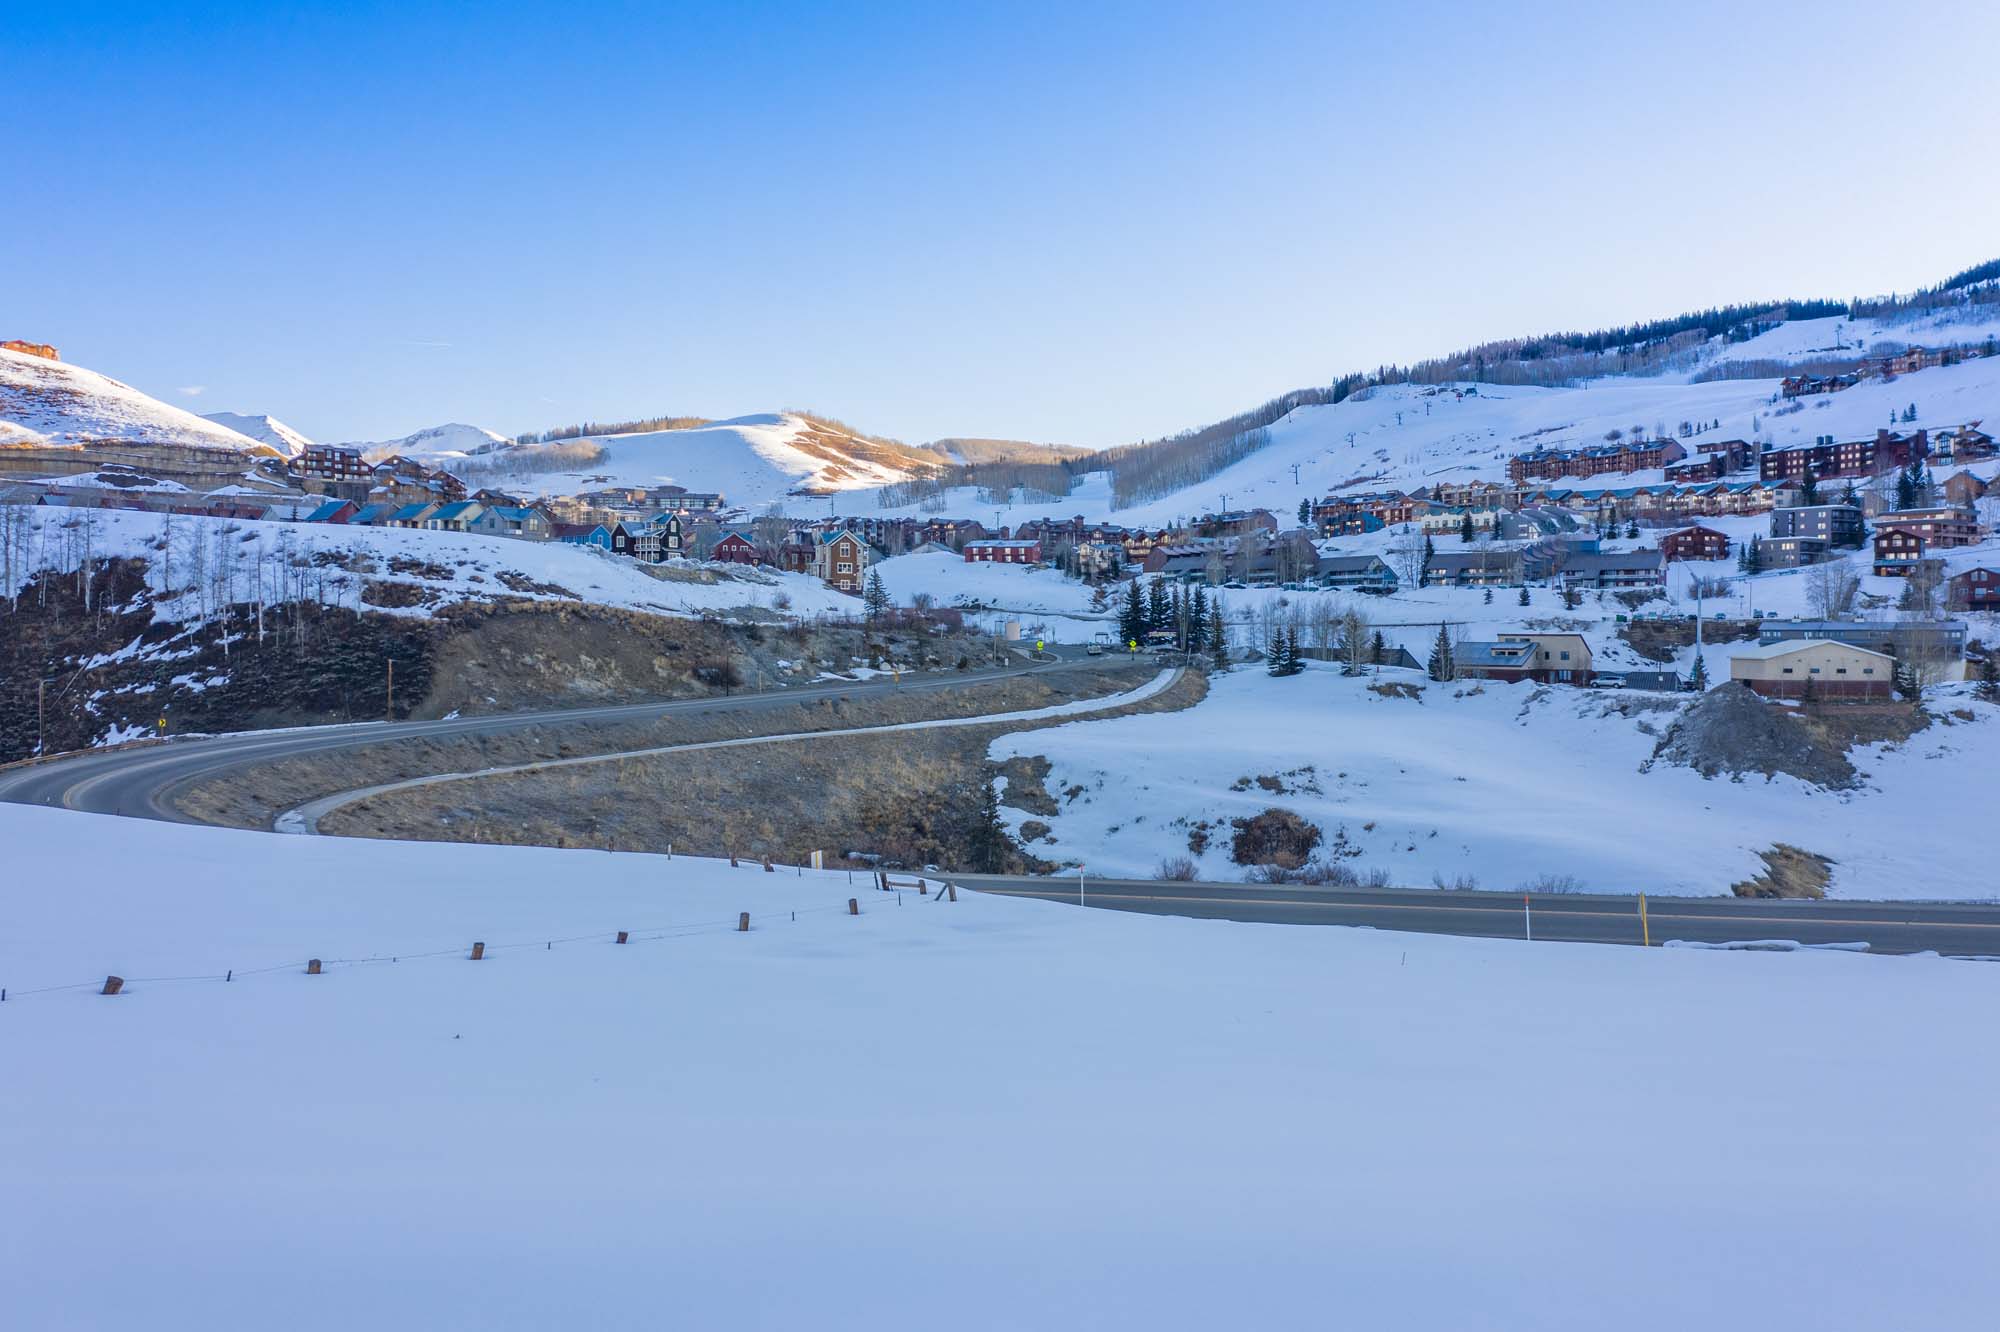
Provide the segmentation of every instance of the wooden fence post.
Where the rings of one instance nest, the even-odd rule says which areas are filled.
[[[852,916],[859,914],[858,907],[858,899],[850,898],[848,903],[849,913]]]
[[[306,970],[306,974],[311,975],[318,975],[322,974],[322,960],[315,958],[309,960]]]
[[[484,942],[475,942],[472,946],[470,960],[482,960],[484,953]]]
[[[920,877],[917,881],[917,885],[919,889],[920,895],[928,895],[928,888],[925,880]]]
[[[750,914],[746,911],[739,914],[738,932],[747,932],[750,927]]]
[[[949,896],[949,900],[954,903],[957,901],[955,884],[948,884],[946,885]]]
[[[628,943],[628,931],[621,930],[617,932],[616,943],[622,945]]]
[[[115,975],[108,975],[100,992],[103,995],[114,996],[119,994],[124,982],[123,978]]]

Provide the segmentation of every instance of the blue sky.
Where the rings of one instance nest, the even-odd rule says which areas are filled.
[[[911,441],[958,433],[1106,445],[1200,424],[1341,372],[1442,353],[1480,339],[1612,323],[1731,300],[1908,290],[2000,253],[2000,180],[1984,91],[1951,53],[2000,48],[2000,6],[1675,4],[1391,4],[741,6],[737,5],[62,5],[0,14],[10,125],[0,153],[14,206],[0,250],[0,335],[56,342],[69,357],[198,411],[271,412],[320,439],[381,438],[456,419],[512,432],[586,418],[812,407]]]

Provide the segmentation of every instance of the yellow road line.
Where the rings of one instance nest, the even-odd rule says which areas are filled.
[[[1091,890],[1088,895],[1093,901],[1105,899],[1173,903],[1309,907],[1332,910],[1466,912],[1513,915],[1520,909],[1512,905],[1481,905],[1465,903],[1360,903],[1286,899],[1191,897],[1183,895],[1147,895]],[[2000,922],[1971,922],[1839,917],[1835,919],[1816,920],[1808,916],[1766,916],[1663,913],[1655,909],[1650,913],[1655,919],[1732,923],[1808,924],[1821,927],[1877,925],[1940,928],[2000,929]],[[980,886],[980,891],[1064,901],[1075,901],[1076,892]],[[1633,911],[1590,911],[1571,909],[1550,909],[1549,918],[1636,919],[1636,904]]]

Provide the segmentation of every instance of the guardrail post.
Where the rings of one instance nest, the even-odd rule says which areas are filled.
[[[628,931],[621,930],[617,932],[616,943],[622,945],[628,943]]]
[[[750,914],[746,911],[740,913],[739,920],[737,928],[738,932],[747,932],[750,927]]]
[[[858,907],[858,899],[850,898],[848,902],[849,915],[854,916],[859,914]]]
[[[928,889],[926,881],[920,877],[917,881],[917,885],[919,889],[920,895],[928,895]]]
[[[949,896],[949,900],[955,904],[957,900],[955,884],[947,884],[946,886]]]
[[[475,942],[472,946],[470,960],[482,960],[485,946],[483,942]]]
[[[121,992],[124,982],[123,978],[115,975],[108,975],[100,992],[102,995],[113,996],[117,995]]]
[[[322,974],[322,960],[314,958],[309,960],[306,970],[306,974],[311,975],[318,975]]]

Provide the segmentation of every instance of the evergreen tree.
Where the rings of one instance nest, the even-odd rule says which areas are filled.
[[[1708,688],[1708,677],[1703,657],[1697,652],[1686,686],[1689,691],[1699,693],[1705,693]]]
[[[1189,618],[1189,651],[1202,652],[1208,645],[1209,615],[1208,597],[1205,588],[1199,583],[1195,583],[1190,601]]]
[[[1229,662],[1226,623],[1220,598],[1212,601],[1206,637],[1217,670],[1225,671],[1229,670]]]
[[[1805,506],[1817,505],[1821,503],[1820,492],[1812,469],[1809,464],[1802,472],[1800,487],[1800,505]]]
[[[1980,667],[1979,680],[1973,691],[1978,699],[1991,703],[2000,702],[2000,652],[1989,649]]]
[[[1170,594],[1165,580],[1156,576],[1150,585],[1146,615],[1146,630],[1170,630],[1174,627]]]
[[[891,599],[881,578],[879,569],[872,570],[865,586],[863,598],[865,608],[869,619],[877,618],[891,606]]]
[[[1909,702],[1920,705],[1922,700],[1922,683],[1915,671],[1905,663],[1899,660],[1894,670],[1893,679],[1895,688]]]
[[[1385,638],[1381,630],[1376,630],[1372,637],[1369,650],[1370,661],[1372,665],[1380,666],[1388,660],[1388,650]]]
[[[1284,637],[1284,675],[1297,675],[1304,671],[1303,659],[1299,646],[1297,628],[1295,624],[1287,627]]]
[[[1484,589],[1483,598],[1484,604],[1492,604],[1494,600],[1494,595],[1493,590],[1490,586]]]
[[[1468,544],[1472,543],[1475,538],[1475,530],[1471,512],[1468,510],[1462,514],[1459,530],[1459,535],[1462,542]]]
[[[1638,539],[1640,534],[1638,525],[1635,518],[1628,523],[1626,534],[1627,539]]]
[[[1896,485],[1897,507],[1898,511],[1916,508],[1919,504],[1916,474],[1917,463],[1913,461],[1912,466],[1899,473]]]
[[[1820,700],[1820,693],[1816,676],[1809,672],[1803,684],[1800,697],[1802,704],[1809,706],[1816,705]]]
[[[1518,605],[1525,607],[1531,605],[1531,595],[1528,586],[1524,583],[1519,590]]]
[[[1298,507],[1297,514],[1299,526],[1306,526],[1310,524],[1312,506],[1309,499],[1302,499]]]
[[[1284,638],[1282,631],[1273,626],[1265,648],[1265,654],[1267,673],[1275,678],[1289,674],[1285,667]]]
[[[1439,682],[1450,682],[1458,677],[1447,627],[1441,624],[1427,664],[1428,679]]]
[[[968,839],[968,853],[976,872],[1003,873],[1009,868],[1010,842],[1000,815],[993,782],[983,782],[980,812]]]
[[[1119,630],[1122,648],[1144,640],[1146,629],[1146,609],[1138,579],[1134,578],[1128,583],[1125,601],[1119,616]]]

